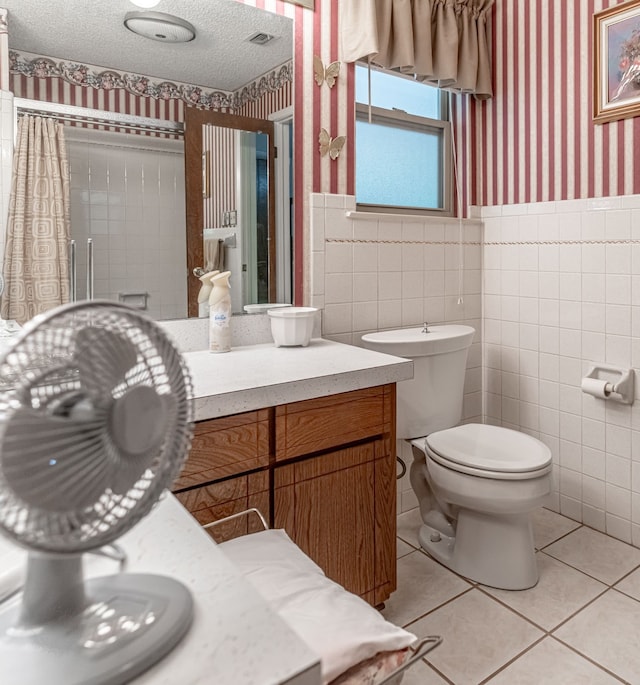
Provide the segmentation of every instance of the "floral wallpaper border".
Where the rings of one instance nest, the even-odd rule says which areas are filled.
[[[239,109],[247,103],[258,100],[266,93],[278,91],[285,83],[293,80],[293,63],[289,62],[271,72],[264,75],[235,92],[229,92],[207,89],[199,86],[152,79],[146,76],[109,69],[103,70],[95,66],[31,55],[9,50],[9,73],[35,78],[62,78],[71,84],[105,90],[123,89],[135,95],[161,100],[179,99],[190,105],[205,109]]]

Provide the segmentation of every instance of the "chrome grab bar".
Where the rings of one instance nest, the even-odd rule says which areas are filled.
[[[70,286],[69,296],[70,302],[77,302],[77,288],[76,275],[77,271],[76,252],[76,241],[71,239],[69,247],[69,260],[70,264],[69,273],[69,288]]]
[[[94,300],[94,263],[93,242],[92,238],[87,238],[87,273],[86,296],[86,300]]]

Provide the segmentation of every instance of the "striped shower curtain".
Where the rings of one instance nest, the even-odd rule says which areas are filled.
[[[5,319],[13,319],[22,325],[32,317],[69,301],[69,266],[68,247],[70,236],[70,187],[69,167],[62,124],[51,119],[24,115],[19,121],[16,147],[14,153],[12,182],[3,269],[5,286],[0,306],[0,315]]]

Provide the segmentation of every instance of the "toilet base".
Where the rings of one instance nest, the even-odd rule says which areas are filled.
[[[458,515],[455,536],[447,536],[425,524],[420,528],[418,536],[422,548],[443,565],[469,579],[487,586],[509,590],[523,590],[533,587],[539,580],[531,522],[529,514],[519,514],[503,517],[460,509]]]

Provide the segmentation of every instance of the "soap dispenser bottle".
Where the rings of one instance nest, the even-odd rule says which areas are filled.
[[[230,327],[231,313],[231,303],[229,279],[231,272],[227,271],[214,275],[211,279],[213,286],[209,298],[209,346],[210,352],[215,353],[227,352],[231,350],[231,331]]]

